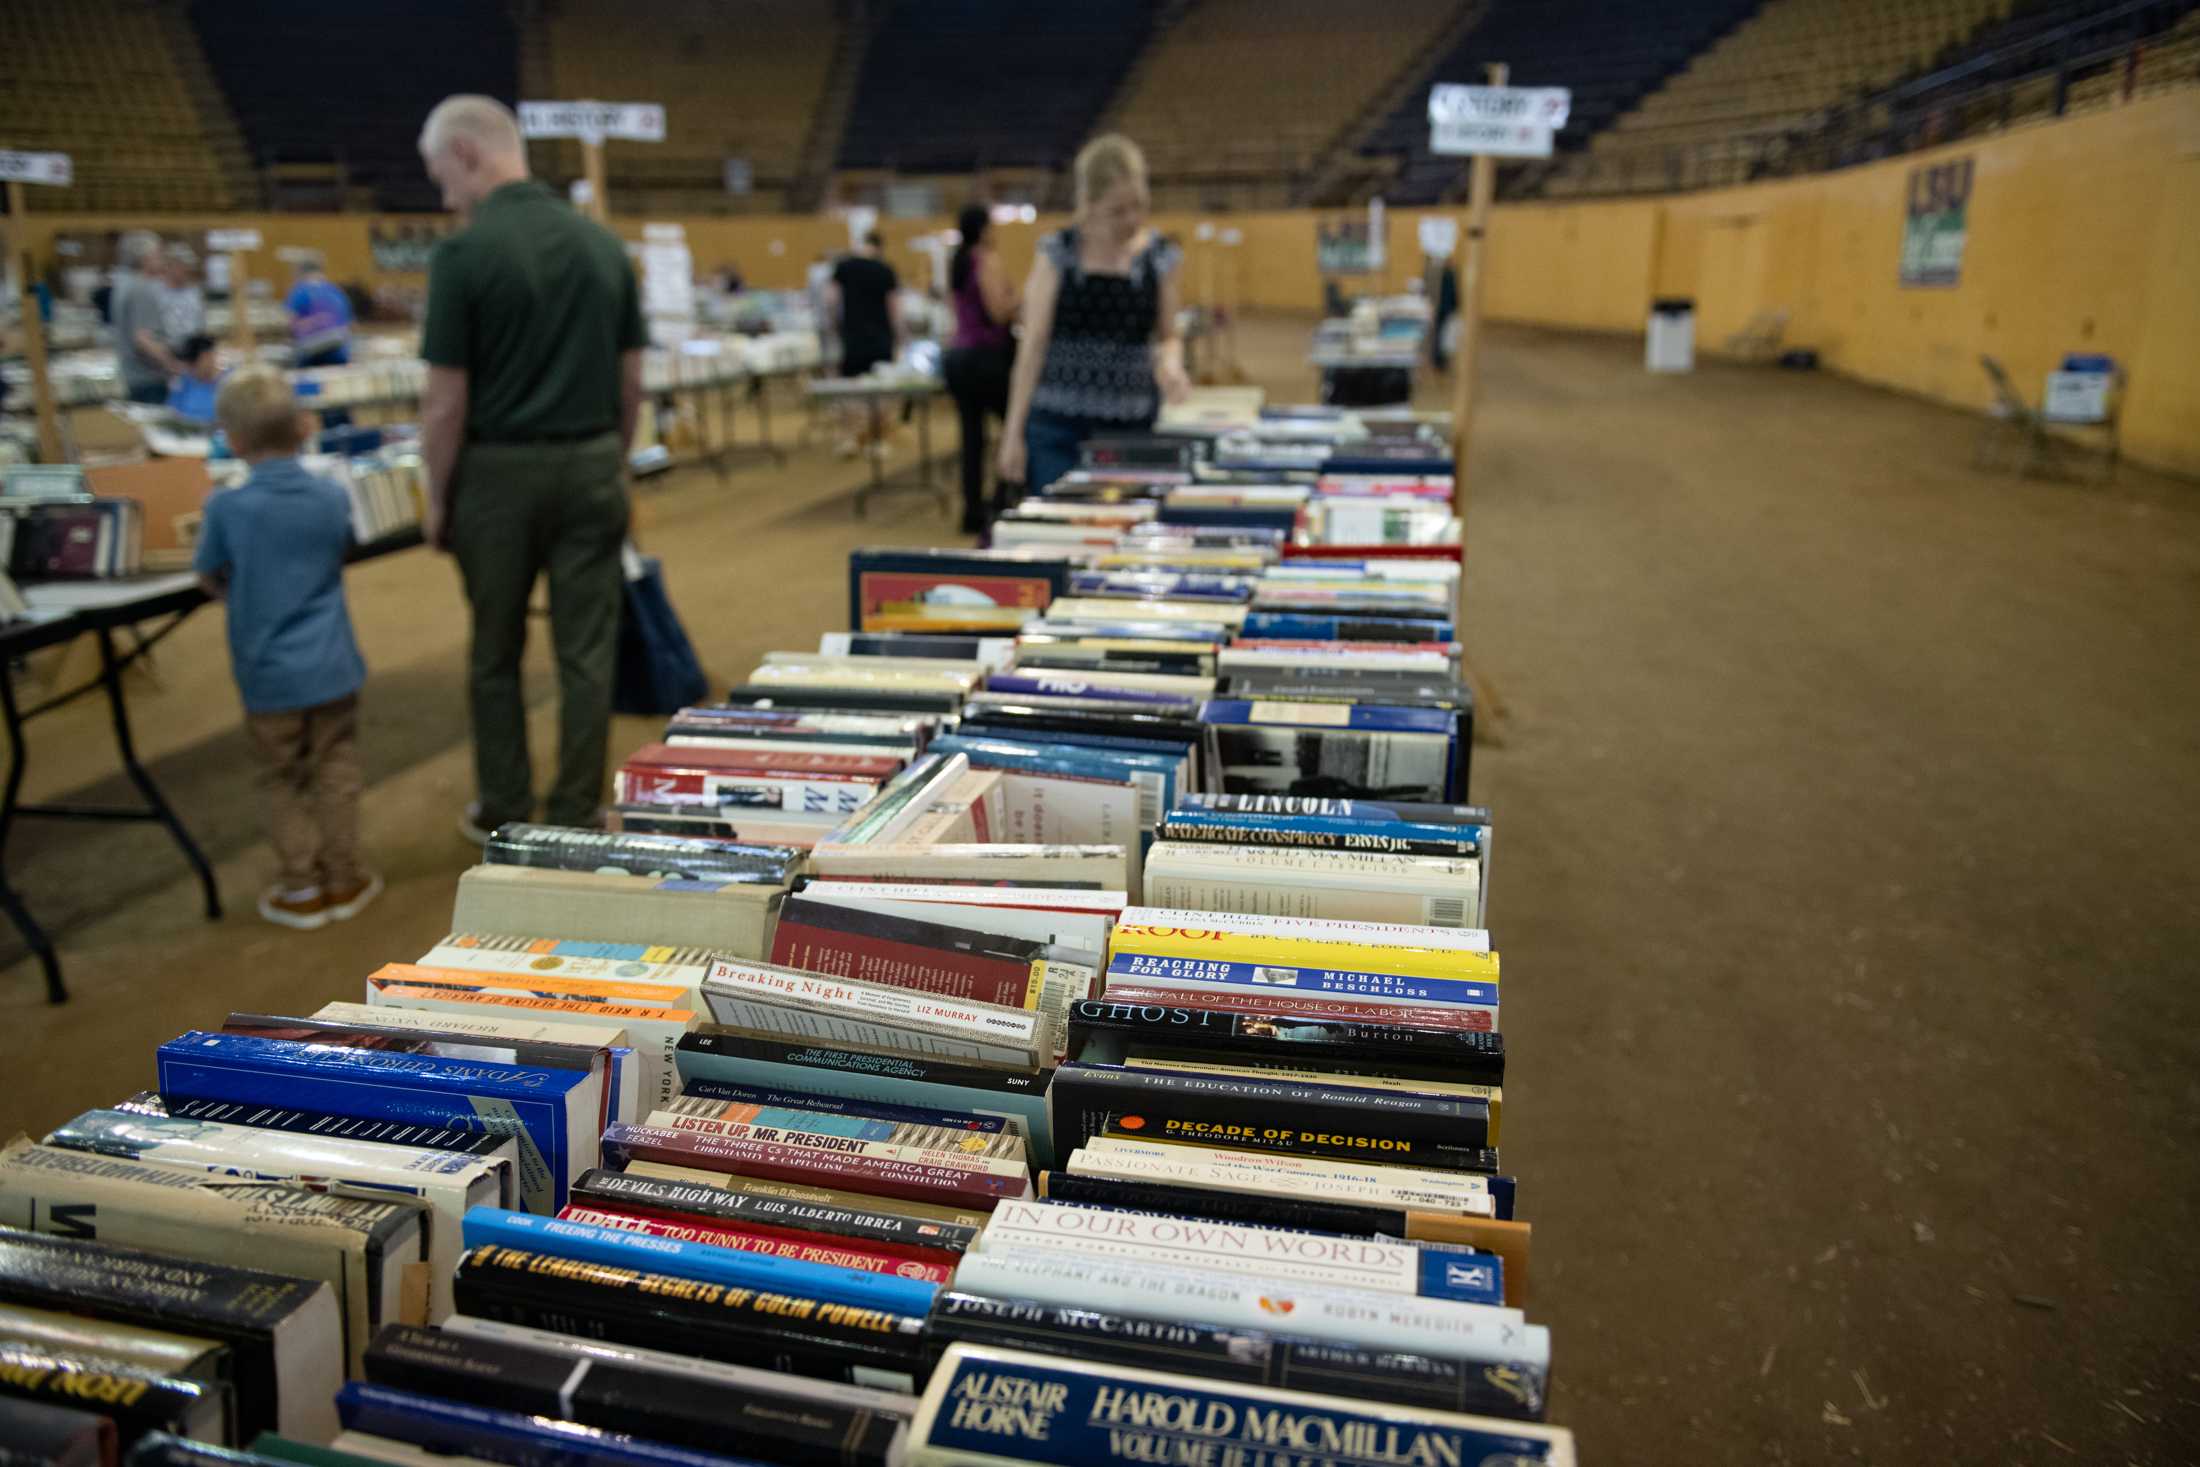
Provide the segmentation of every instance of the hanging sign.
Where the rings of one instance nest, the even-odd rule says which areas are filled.
[[[228,228],[207,231],[206,246],[209,252],[223,254],[256,251],[262,248],[262,237],[260,231],[254,228]]]
[[[1484,155],[1520,158],[1550,157],[1556,133],[1570,117],[1570,89],[1497,87],[1459,84],[1440,84],[1432,88],[1429,101],[1432,152],[1441,155]]]
[[[73,163],[69,154],[50,152],[27,152],[0,150],[0,181],[60,186],[67,186],[73,182]]]
[[[530,139],[577,138],[596,144],[608,139],[662,143],[665,137],[665,110],[660,103],[604,103],[592,101],[568,102],[521,102],[519,111],[523,136]]]

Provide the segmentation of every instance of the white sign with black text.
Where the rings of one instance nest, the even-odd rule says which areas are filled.
[[[49,152],[29,152],[0,150],[0,181],[60,186],[67,186],[73,182],[73,163],[69,154]]]
[[[1570,114],[1571,97],[1569,88],[1526,88],[1441,84],[1432,88],[1429,100],[1432,153],[1449,156],[1478,155],[1518,158],[1538,158],[1551,156],[1556,132],[1565,126]]]
[[[260,250],[262,246],[262,236],[257,228],[228,228],[208,231],[206,238],[207,249],[212,253],[225,254]]]
[[[660,103],[605,103],[593,101],[566,102],[522,102],[519,109],[522,132],[527,139],[574,138],[599,143],[607,139],[661,143],[665,137],[665,109]]]

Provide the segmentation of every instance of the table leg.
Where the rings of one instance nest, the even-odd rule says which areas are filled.
[[[775,463],[784,463],[784,454],[773,442],[769,412],[770,380],[768,375],[755,378],[752,395],[759,411],[761,445]]]
[[[95,630],[101,656],[102,680],[110,706],[113,729],[125,771],[146,802],[151,814],[167,827],[202,882],[208,920],[219,920],[223,914],[217,884],[209,862],[138,759],[130,728],[119,660],[116,656],[110,629],[102,626]]]
[[[27,744],[13,684],[12,668],[0,664],[0,712],[4,712],[10,743],[10,763],[0,804],[0,906],[40,962],[51,1003],[63,1003],[68,997],[56,951],[51,941],[6,879],[4,863],[5,845],[16,811],[25,770]]]

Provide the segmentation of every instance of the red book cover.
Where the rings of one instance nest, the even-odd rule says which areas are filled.
[[[783,903],[775,928],[769,961],[784,967],[1025,1008],[1039,980],[1039,944],[794,897]]]
[[[1273,1017],[1291,1017],[1412,1027],[1464,1030],[1489,1030],[1492,1026],[1489,1011],[1439,1007],[1372,1004],[1278,992],[1225,993],[1110,984],[1101,996],[1108,1002],[1149,1006],[1178,1007]]]
[[[1371,544],[1367,545],[1285,545],[1282,558],[1287,562],[1295,560],[1344,559],[1350,560],[1373,559],[1413,559],[1462,561],[1462,547],[1458,545],[1432,545],[1426,546]]]
[[[871,1195],[989,1210],[1001,1199],[1028,1196],[1029,1179],[960,1169],[901,1162],[842,1151],[830,1151],[648,1126],[614,1126],[606,1129],[603,1140],[604,1155],[619,1167],[638,1160],[764,1179],[806,1184]]]
[[[657,742],[637,749],[622,767],[637,770],[785,776],[879,780],[898,772],[905,761],[898,756],[801,750],[759,749],[737,744],[675,746]]]
[[[953,1279],[953,1262],[917,1258],[910,1254],[816,1234],[782,1233],[776,1230],[742,1230],[712,1220],[608,1210],[571,1204],[559,1212],[558,1218],[790,1259],[945,1284]]]

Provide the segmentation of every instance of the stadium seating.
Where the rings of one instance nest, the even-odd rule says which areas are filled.
[[[1549,193],[1607,192],[1694,186],[1744,180],[1769,139],[1804,127],[1827,108],[1889,85],[1943,57],[1951,47],[2008,15],[2011,0],[1768,0],[1759,11],[1591,141],[1587,157],[1570,160],[1545,186]]]
[[[1573,89],[1572,117],[1557,142],[1561,152],[1577,147],[1756,7],[1756,0],[1669,0],[1654,6],[1613,5],[1604,0],[1493,0],[1488,16],[1447,55],[1433,73],[1437,81],[1482,82],[1488,62],[1507,62],[1513,86],[1565,85]],[[1361,145],[1361,154],[1376,164],[1396,169],[1396,178],[1383,189],[1390,201],[1410,204],[1435,202],[1455,191],[1464,175],[1464,160],[1429,153],[1425,87],[1401,95],[1392,111]]]
[[[646,29],[634,27],[633,7],[622,0],[558,0],[547,6],[538,69],[557,98],[660,101],[666,108],[667,137],[663,143],[614,145],[606,153],[607,179],[618,209],[651,212],[703,213],[732,209],[777,209],[800,171],[806,144],[821,108],[843,33],[838,7],[820,0],[655,0]],[[576,145],[541,149],[536,166],[552,176],[575,177],[581,168]],[[725,187],[725,162],[736,157],[750,163],[754,191],[736,202]]]
[[[1201,0],[1158,38],[1102,124],[1136,138],[1147,153],[1158,205],[1257,205],[1286,203],[1290,186],[1322,160],[1341,131],[1423,54],[1461,8],[1457,0],[1390,0],[1382,6],[1356,6],[1329,0]]]
[[[332,164],[350,184],[349,204],[389,211],[436,210],[441,202],[415,151],[421,122],[436,102],[455,92],[483,92],[511,102],[518,91],[517,34],[502,0],[377,0],[376,4],[314,6],[311,45],[299,44],[299,8],[286,0],[191,0],[190,19],[261,169],[278,171],[299,164]],[[155,7],[123,4],[116,8],[140,11]]]
[[[1147,37],[1153,14],[1151,0],[1086,0],[1076,5],[1033,5],[1020,0],[902,0],[888,9],[870,41],[836,163],[843,169],[890,169],[917,175],[1011,167],[1064,167],[1075,152]]]
[[[9,148],[70,153],[75,161],[73,185],[29,189],[29,206],[45,210],[117,212],[226,210],[251,207],[241,146],[203,77],[203,64],[186,30],[167,9],[124,0],[8,0],[0,5],[0,136]]]

